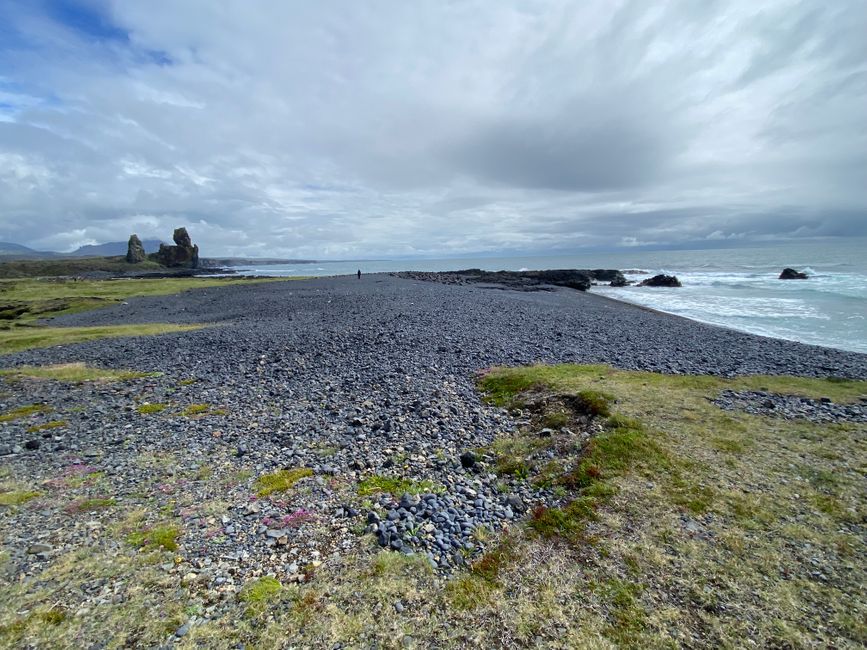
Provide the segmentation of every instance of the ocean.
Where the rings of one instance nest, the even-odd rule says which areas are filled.
[[[244,274],[282,276],[323,276],[353,274],[359,269],[366,273],[412,270],[442,271],[478,268],[489,270],[528,270],[570,268],[616,268],[627,272],[627,279],[637,281],[658,273],[675,274],[684,285],[680,288],[654,288],[631,286],[620,288],[598,286],[591,289],[593,293],[705,322],[760,335],[859,352],[867,353],[867,239],[851,239],[843,242],[796,244],[759,248],[653,251],[624,249],[617,252],[542,256],[320,262],[279,266],[237,267],[237,271]],[[778,275],[785,266],[809,273],[809,280],[779,281]]]

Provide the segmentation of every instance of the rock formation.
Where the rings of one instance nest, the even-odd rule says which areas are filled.
[[[137,234],[132,234],[129,239],[128,244],[128,250],[126,256],[126,260],[128,263],[135,264],[145,261],[147,257],[142,243]]]
[[[676,276],[671,276],[660,274],[649,278],[648,278],[639,283],[639,286],[660,287],[681,287],[682,285]]]
[[[199,264],[198,249],[198,245],[192,245],[191,239],[185,228],[176,228],[173,234],[174,246],[170,246],[161,244],[158,252],[154,253],[150,258],[162,265],[169,267],[180,267],[197,268]]]
[[[784,268],[778,278],[782,280],[803,279],[808,279],[808,275],[804,273],[791,268]]]

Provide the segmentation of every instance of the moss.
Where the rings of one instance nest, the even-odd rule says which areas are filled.
[[[21,490],[19,491],[12,491],[0,492],[0,506],[16,506],[21,505],[42,495],[37,491],[31,491]]]
[[[162,549],[168,551],[174,551],[178,549],[177,539],[181,533],[180,529],[176,526],[170,525],[160,525],[130,533],[127,537],[127,542],[131,545],[140,548],[148,550]]]
[[[312,476],[313,472],[311,468],[295,468],[293,469],[286,469],[260,476],[256,481],[255,488],[259,497],[264,497],[276,492],[281,492],[289,489],[300,480],[306,477]]]
[[[41,424],[32,426],[27,428],[26,431],[29,433],[33,433],[41,431],[50,430],[67,426],[68,422],[64,420],[57,420]]]
[[[181,414],[186,417],[193,417],[201,415],[226,415],[227,411],[225,409],[213,408],[209,403],[194,403],[187,406]]]
[[[460,575],[446,583],[445,592],[451,606],[457,610],[468,611],[490,604],[494,597],[495,590],[491,583],[474,575]]]
[[[147,403],[145,404],[141,404],[136,407],[137,412],[144,415],[151,414],[159,413],[165,410],[168,406],[168,404],[162,403]]]
[[[361,480],[358,485],[358,493],[361,497],[379,493],[390,493],[395,495],[399,495],[405,493],[416,494],[441,491],[442,487],[431,481],[426,480],[416,481],[400,478],[377,475],[372,475]]]
[[[585,496],[575,499],[562,507],[550,508],[543,506],[537,506],[532,512],[528,524],[533,531],[546,538],[559,538],[571,542],[579,542],[587,522],[595,518],[595,512],[599,501],[593,497]]]
[[[96,381],[106,382],[113,381],[124,381],[133,379],[159,376],[161,373],[140,372],[125,370],[114,370],[91,367],[80,362],[75,363],[40,366],[22,366],[0,371],[0,375],[17,380],[25,379],[49,380],[68,383],[80,383]]]
[[[0,415],[0,422],[8,422],[28,417],[35,414],[51,412],[53,410],[50,406],[43,404],[32,404],[29,405],[18,407]]]
[[[112,507],[116,504],[116,500],[112,498],[85,498],[72,502],[66,509],[68,513],[81,513],[94,512]]]
[[[246,583],[238,594],[239,601],[247,605],[246,615],[250,617],[259,615],[264,612],[268,605],[279,599],[284,589],[283,586],[276,578],[268,576],[265,576]]]

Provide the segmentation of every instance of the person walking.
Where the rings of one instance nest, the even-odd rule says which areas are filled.
[[[357,277],[360,281],[361,277],[361,271],[362,270],[358,269],[357,273]]]

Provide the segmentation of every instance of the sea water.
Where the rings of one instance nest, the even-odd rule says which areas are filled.
[[[366,273],[407,270],[442,271],[476,268],[488,270],[530,270],[564,268],[615,268],[627,271],[626,278],[637,282],[656,273],[675,274],[683,284],[682,288],[653,288],[634,285],[620,288],[597,286],[590,290],[594,293],[701,321],[760,335],[867,353],[867,240],[851,239],[844,242],[797,244],[731,249],[650,251],[625,249],[607,253],[575,253],[570,255],[320,262],[282,266],[245,267],[237,269],[239,273],[284,276],[298,275],[319,276],[353,274],[359,269]],[[779,273],[786,266],[808,273],[809,280],[778,280]]]

